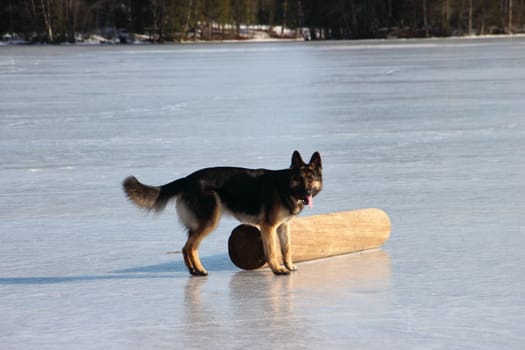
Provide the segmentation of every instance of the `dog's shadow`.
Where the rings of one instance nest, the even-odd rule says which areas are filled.
[[[148,273],[152,274],[159,273],[175,273],[188,272],[188,269],[182,260],[173,260],[175,261],[166,262],[158,264],[133,267],[112,271],[112,273],[119,274],[144,274]],[[234,271],[237,269],[230,260],[227,254],[216,254],[218,255],[205,256],[200,259],[208,271]]]
[[[72,283],[86,282],[108,280],[122,280],[145,279],[168,278],[187,277],[189,274],[184,262],[180,261],[172,261],[158,264],[126,268],[112,271],[104,274],[88,275],[52,276],[9,277],[0,277],[0,285],[44,285],[49,284]],[[208,271],[234,271],[237,269],[230,261],[227,254],[220,254],[218,255],[206,256],[202,258],[202,262],[208,269]]]

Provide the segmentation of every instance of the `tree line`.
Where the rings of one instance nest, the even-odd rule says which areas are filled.
[[[525,0],[0,0],[0,33],[15,33],[27,40],[38,42],[73,42],[91,34],[128,40],[135,35],[140,35],[148,40],[162,42],[166,41],[240,39],[249,37],[249,30],[267,31],[273,27],[281,28],[272,32],[272,36],[289,37],[303,36],[307,39],[351,39],[397,37],[418,37],[512,33],[524,31]]]

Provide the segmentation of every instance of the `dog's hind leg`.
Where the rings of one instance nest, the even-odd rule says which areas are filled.
[[[266,257],[267,262],[272,270],[276,275],[286,275],[290,273],[287,269],[283,268],[278,261],[276,253],[277,251],[277,242],[276,227],[263,225],[261,227],[261,236]]]
[[[208,273],[201,263],[198,253],[198,248],[201,242],[207,234],[213,230],[213,229],[205,230],[189,231],[189,237],[185,245],[182,250],[184,258],[185,263],[191,275],[198,276],[204,276],[208,275]]]
[[[221,209],[214,194],[207,196],[202,196],[199,200],[201,206],[201,210],[200,214],[193,213],[198,223],[194,223],[193,225],[186,223],[188,230],[188,238],[185,245],[182,250],[185,263],[189,270],[190,274],[197,276],[206,276],[208,273],[201,263],[198,252],[199,245],[205,237],[215,229],[218,224],[221,214]]]

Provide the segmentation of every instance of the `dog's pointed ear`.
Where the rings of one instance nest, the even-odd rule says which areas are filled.
[[[293,152],[291,163],[291,168],[295,168],[300,167],[305,165],[305,164],[301,157],[300,153],[297,150]]]
[[[322,169],[322,165],[320,153],[316,151],[312,156],[309,163],[310,165],[314,165],[316,168],[321,169]]]

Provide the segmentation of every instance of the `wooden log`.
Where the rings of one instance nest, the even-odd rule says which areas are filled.
[[[316,215],[294,219],[291,223],[292,257],[294,262],[300,262],[366,250],[380,247],[389,237],[391,229],[391,223],[387,214],[380,209],[371,208]],[[228,242],[229,254],[232,261],[236,266],[242,269],[251,270],[263,267],[266,262],[260,232],[257,227],[243,224],[236,227],[232,232]]]

